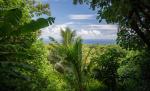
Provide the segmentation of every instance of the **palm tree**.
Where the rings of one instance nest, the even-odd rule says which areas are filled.
[[[62,43],[57,42],[54,38],[49,38],[54,42],[51,44],[52,48],[52,55],[51,53],[49,59],[52,61],[54,61],[56,70],[59,71],[59,72],[64,74],[70,84],[74,84],[72,85],[75,90],[76,91],[83,91],[85,87],[84,88],[83,71],[84,68],[83,68],[85,64],[84,63],[83,65],[84,61],[82,57],[82,41],[80,37],[75,37],[75,31],[71,31],[71,29],[69,28],[64,29],[66,30],[61,29]],[[73,76],[71,77],[70,78],[70,73]]]
[[[62,39],[62,44],[66,46],[72,44],[73,44],[75,37],[75,31],[71,31],[71,29],[67,27],[65,30],[61,29],[61,34],[63,41]]]

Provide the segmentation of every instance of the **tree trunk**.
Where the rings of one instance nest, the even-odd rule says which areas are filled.
[[[131,26],[133,30],[137,33],[147,46],[150,50],[150,43],[149,39],[147,39],[146,35],[140,30],[136,22],[136,21],[133,20],[131,23]]]

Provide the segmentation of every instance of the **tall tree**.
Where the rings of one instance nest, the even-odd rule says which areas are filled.
[[[98,13],[97,20],[98,18],[100,22],[103,18],[104,19],[109,23],[116,23],[127,28],[131,28],[128,30],[134,30],[141,38],[148,47],[150,48],[150,37],[149,39],[150,31],[150,12],[150,1],[148,0],[72,0],[76,3],[75,4],[83,2],[89,3],[91,7],[94,11],[96,9],[98,11],[97,15]]]
[[[62,41],[63,42],[59,43],[52,38],[51,38],[54,42],[54,44],[50,44],[52,47],[51,52],[53,53],[49,55],[49,57],[50,61],[54,63],[55,65],[56,70],[62,73],[64,73],[65,76],[72,87],[73,88],[75,88],[75,91],[84,91],[85,89],[85,83],[84,68],[86,64],[84,64],[86,60],[87,56],[88,58],[89,53],[87,54],[85,58],[83,58],[82,49],[82,41],[79,37],[75,37],[75,32],[70,30],[69,28],[64,29],[66,30],[61,30]]]

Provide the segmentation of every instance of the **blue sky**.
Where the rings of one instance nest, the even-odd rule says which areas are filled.
[[[74,5],[72,4],[72,0],[41,0],[45,3],[49,3],[51,12],[51,14],[54,18],[55,16],[55,22],[54,24],[42,29],[42,33],[41,37],[45,39],[46,39],[50,36],[55,38],[57,39],[61,39],[60,34],[60,29],[64,29],[65,27],[69,27],[76,31],[77,36],[81,36],[84,39],[116,39],[117,27],[117,25],[108,24],[104,21],[103,20],[100,24],[96,18],[96,16],[97,12],[90,9],[88,5]]]

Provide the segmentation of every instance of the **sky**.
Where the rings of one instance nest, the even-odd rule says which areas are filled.
[[[50,35],[52,37],[59,40],[60,38],[61,40],[60,33],[60,29],[65,29],[65,27],[69,27],[74,30],[76,31],[77,36],[79,36],[83,39],[113,39],[115,40],[117,36],[117,25],[109,24],[108,24],[104,21],[103,20],[100,24],[96,18],[96,16],[97,12],[92,10],[89,6],[84,4],[85,5],[73,5],[72,0],[42,0],[43,3],[48,3],[50,6],[51,15],[54,17],[55,17],[55,22],[54,24],[49,26],[42,29],[41,28],[42,32],[41,37],[44,39],[48,39]]]

